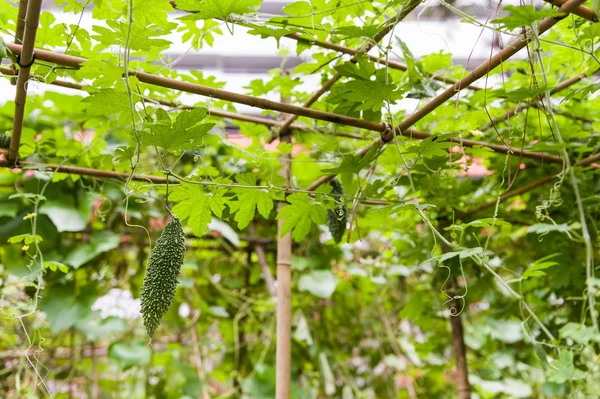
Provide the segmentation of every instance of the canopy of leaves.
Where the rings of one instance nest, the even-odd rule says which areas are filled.
[[[403,8],[417,3],[406,0],[302,0],[287,2],[278,15],[268,14],[259,0],[56,0],[52,5],[71,15],[43,11],[35,47],[87,59],[79,68],[37,60],[32,66],[17,166],[8,163],[9,149],[0,148],[0,398],[88,397],[169,398],[274,398],[276,383],[276,344],[278,269],[283,269],[282,236],[291,235],[291,398],[458,398],[455,348],[458,320],[462,326],[470,384],[473,398],[589,398],[600,392],[599,332],[600,165],[599,24],[574,15],[566,16],[547,4],[509,5],[477,20],[459,1],[417,9],[408,18],[448,13],[472,29],[495,30],[505,41],[526,32],[530,46],[494,70],[474,83],[481,88],[452,88],[453,82],[468,75],[451,48],[427,54],[389,25]],[[242,35],[252,35],[281,56],[281,66],[260,79],[248,78],[242,89],[263,108],[279,97],[299,107],[311,97],[311,81],[329,86],[310,108],[388,125],[394,140],[384,144],[379,132],[303,117],[296,118],[290,140],[270,141],[280,133],[275,120],[289,116],[262,108],[262,124],[235,119],[236,105],[218,98],[228,84],[209,71],[178,69],[170,46],[184,46],[188,52],[207,55],[217,43],[233,43]],[[149,346],[140,315],[140,293],[150,251],[172,214],[182,219],[186,236],[186,250],[175,298]],[[18,0],[0,1],[2,71],[19,68],[9,48],[17,30]],[[457,94],[414,123],[410,130],[391,129],[446,90]],[[202,97],[147,83],[141,72],[178,84],[200,85],[215,96]],[[0,103],[0,134],[13,132],[15,102]],[[374,45],[368,55],[349,56],[318,45],[324,41],[354,49]],[[342,233],[332,237],[326,215],[344,208]],[[554,17],[556,25],[539,36],[540,21]],[[314,181],[324,182],[337,174],[335,193],[327,183],[312,191]],[[289,54],[300,54],[304,62],[289,69]],[[383,29],[390,32],[380,43],[372,40]],[[599,1],[585,3],[598,14]],[[431,36],[421,29],[419,41]]]

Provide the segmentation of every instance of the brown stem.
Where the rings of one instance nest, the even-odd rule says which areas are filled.
[[[41,0],[30,0],[27,5],[27,9],[25,21],[25,25],[22,50],[20,54],[20,66],[17,82],[15,100],[15,107],[12,136],[10,145],[9,160],[12,164],[17,160],[20,143],[24,117],[27,92],[26,85],[29,79],[30,72],[30,68],[34,55],[35,40],[40,17],[41,7]]]
[[[464,335],[462,319],[462,313],[458,313],[457,315],[451,315],[450,318],[453,340],[453,344],[456,361],[456,378],[458,398],[461,399],[471,399],[471,390],[468,378],[468,371],[466,355],[466,347],[464,341]],[[454,300],[453,305],[459,310],[462,306],[458,300]]]

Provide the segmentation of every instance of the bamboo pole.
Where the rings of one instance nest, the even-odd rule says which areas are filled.
[[[302,115],[312,115],[315,111],[321,116],[314,119],[328,120],[336,123],[365,128],[369,130],[380,132],[388,129],[386,124],[358,119],[341,115],[314,110],[266,100],[202,86],[161,77],[160,82],[153,79],[158,77],[145,73],[139,72],[134,74],[142,78],[144,82],[162,87],[166,87],[194,94],[208,95],[217,98],[273,110],[286,109],[288,114],[297,109],[303,110]],[[450,140],[467,146],[480,145],[502,153],[513,153],[520,154],[524,157],[546,160],[550,162],[559,162],[556,156],[540,153],[530,152],[476,141],[456,139]],[[59,53],[36,49],[37,58],[49,62],[72,67],[79,67],[86,59]],[[253,116],[241,115],[221,110],[210,108],[209,112],[217,116],[273,126],[281,126],[282,122]],[[423,139],[432,136],[430,133],[407,130],[396,133],[406,137]],[[67,82],[58,82],[59,86],[82,89],[83,85]],[[163,105],[177,107],[176,103],[166,100],[158,99],[153,100]],[[298,124],[292,124],[291,127],[306,131],[313,131],[309,126]],[[16,53],[20,53],[21,46],[9,44],[9,48]],[[337,135],[354,138],[361,137],[350,133],[337,133]],[[0,72],[10,74],[10,70],[3,68]],[[207,94],[211,89],[216,92]],[[352,120],[353,124],[345,123]],[[243,100],[237,101],[239,96]],[[168,81],[169,85],[163,83]]]
[[[421,0],[410,0],[401,10],[393,20],[388,22],[385,27],[378,31],[372,39],[361,47],[355,54],[350,61],[356,63],[360,55],[365,54],[369,51],[390,32],[393,30],[396,25],[400,22],[413,10],[421,3]],[[311,107],[324,93],[328,92],[335,83],[343,76],[338,72],[333,76],[327,82],[304,103],[303,107]],[[297,119],[297,115],[292,114],[288,116],[279,130],[279,136],[286,133],[293,122]],[[277,135],[273,135],[269,142],[274,141],[277,137]]]
[[[471,388],[468,379],[468,368],[466,356],[466,346],[464,340],[464,332],[461,313],[454,315],[450,315],[450,319],[453,341],[453,345],[456,363],[457,378],[456,380],[458,399],[471,399]],[[455,299],[452,306],[460,309],[460,301]]]
[[[9,161],[13,162],[17,161],[23,124],[27,92],[26,86],[29,79],[30,71],[30,66],[34,59],[35,40],[40,17],[41,7],[41,0],[30,0],[27,5],[23,43],[19,58],[20,67],[17,79],[17,83],[15,99],[15,108],[12,135],[9,154]]]
[[[292,311],[291,296],[291,264],[292,242],[291,231],[282,236],[284,220],[279,218],[277,226],[277,316],[276,331],[277,335],[276,346],[276,399],[290,399],[291,395],[291,316]],[[282,154],[279,156],[281,168],[279,174],[285,179],[287,187],[291,187],[291,154]],[[289,135],[282,138],[282,142],[291,143],[291,136]],[[278,214],[285,204],[281,201],[277,206]],[[282,101],[287,101],[283,97]]]
[[[28,2],[28,0],[20,0],[19,5],[18,11],[17,22],[15,33],[15,38],[14,43],[19,44],[23,44],[23,38],[25,26],[25,21],[26,13]],[[10,79],[11,85],[17,85],[17,80],[16,76],[17,72],[17,66],[13,63],[10,70],[14,73],[15,77]]]
[[[459,92],[468,85],[473,83],[490,72],[527,45],[532,40],[532,36],[530,32],[526,32],[488,60],[480,65],[468,75],[433,99],[423,107],[402,121],[396,127],[387,129],[382,132],[380,138],[370,145],[360,150],[358,154],[364,156],[373,145],[379,146],[393,140],[396,135],[408,129],[428,115]],[[551,17],[547,17],[541,22],[538,29],[538,34],[543,34],[556,24],[560,20]],[[559,12],[568,13],[583,2],[585,0],[568,0],[564,5],[559,8]],[[315,181],[307,190],[312,191],[316,190],[319,186],[333,179],[336,175],[327,175]]]
[[[216,116],[224,118],[259,124],[272,127],[280,127],[283,122],[267,118],[250,115],[240,114],[223,110],[216,108],[208,108],[210,115]],[[78,90],[83,90],[86,86],[78,83],[70,82],[57,79],[48,83],[44,81],[44,78],[38,75],[34,75],[32,79],[48,84]],[[162,105],[174,108],[183,109],[193,109],[197,107],[189,106],[179,104],[173,101],[163,99],[147,98],[147,100]],[[314,128],[304,124],[292,124],[291,129],[310,132],[322,133]],[[336,136],[358,139],[368,139],[358,134],[349,132],[334,132]],[[0,67],[0,73],[10,76],[16,76],[16,72],[9,68]]]
[[[462,319],[462,312],[463,306],[460,297],[457,297],[455,293],[449,291],[448,296],[453,299],[450,303],[450,321],[454,354],[456,361],[456,381],[457,395],[459,399],[471,399],[471,388],[468,379],[468,366],[466,356],[466,346],[464,342],[464,333]],[[443,233],[446,228],[450,226],[452,222],[447,218],[438,218],[438,230]],[[443,253],[447,253],[453,250],[447,242],[443,241],[441,244]],[[457,285],[456,277],[452,277],[452,282]]]
[[[0,160],[0,167],[11,168],[23,168],[37,170],[45,170],[54,172],[87,176],[95,178],[103,178],[125,180],[129,177],[129,173],[102,170],[87,168],[65,165],[61,165],[40,163],[23,161],[19,161],[15,164],[5,160]],[[142,175],[134,174],[131,180],[149,182],[159,184],[163,184],[167,182],[167,179],[161,176]],[[178,184],[178,181],[170,179],[169,184]]]
[[[598,18],[595,14],[594,10],[585,6],[581,5],[570,12],[576,15],[593,22],[598,22]],[[543,0],[546,2],[559,7],[566,3],[566,0]]]

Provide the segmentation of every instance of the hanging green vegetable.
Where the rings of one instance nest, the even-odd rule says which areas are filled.
[[[151,252],[142,289],[141,304],[141,312],[148,335],[152,337],[162,318],[172,304],[178,282],[178,276],[184,259],[185,247],[185,238],[181,222],[174,214],[171,221],[166,226]]]
[[[336,197],[337,206],[332,210],[327,210],[327,221],[330,232],[336,244],[340,242],[346,230],[346,226],[348,217],[348,208],[344,203],[342,197]],[[331,194],[343,195],[344,191],[341,183],[336,177],[329,182],[332,187]]]

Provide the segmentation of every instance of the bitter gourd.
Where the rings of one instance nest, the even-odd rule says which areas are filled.
[[[7,134],[0,134],[0,149],[8,149],[10,146],[11,140],[11,136]]]
[[[141,312],[143,316],[144,325],[149,336],[153,336],[162,318],[172,304],[178,282],[178,276],[184,259],[185,247],[185,238],[181,222],[174,214],[172,219],[165,227],[151,252],[142,288],[141,303]]]
[[[338,243],[341,241],[346,230],[346,226],[348,217],[348,208],[344,203],[342,197],[337,197],[336,195],[335,199],[338,204],[335,209],[327,211],[327,221],[330,232],[335,242]],[[336,177],[329,182],[332,187],[331,194],[343,195],[344,191],[341,183]]]

